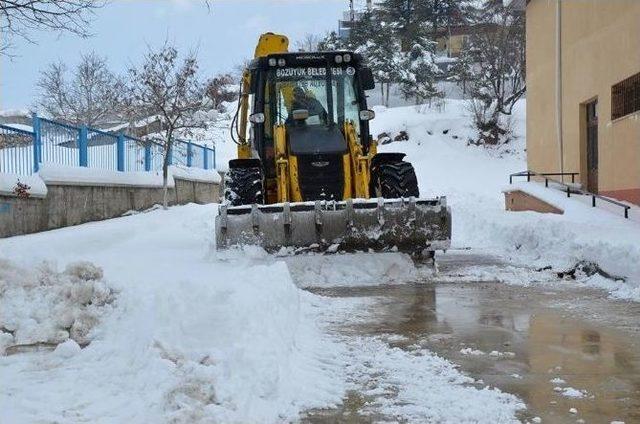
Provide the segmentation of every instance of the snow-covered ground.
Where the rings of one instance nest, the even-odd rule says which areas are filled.
[[[474,136],[464,101],[449,100],[442,111],[421,107],[384,108],[376,107],[377,116],[372,125],[372,133],[388,132],[391,136],[405,130],[411,138],[406,142],[396,142],[380,147],[381,151],[401,151],[407,153],[407,159],[415,165],[422,196],[446,195],[453,214],[453,248],[469,248],[473,251],[501,256],[518,267],[489,270],[480,268],[470,274],[469,278],[496,279],[524,285],[534,279],[546,279],[554,277],[556,272],[569,270],[582,262],[595,263],[607,273],[625,279],[605,278],[600,274],[588,275],[578,272],[577,279],[580,283],[609,291],[612,297],[640,301],[640,225],[638,221],[624,219],[621,209],[592,208],[590,204],[574,199],[567,199],[564,193],[539,186],[528,188],[551,203],[561,205],[564,215],[542,214],[531,212],[506,212],[503,191],[508,185],[508,174],[527,170],[525,148],[525,101],[519,102],[514,113],[513,124],[515,140],[497,149],[468,145],[468,140]],[[535,270],[550,267],[545,274]],[[632,213],[637,213],[637,206]]]
[[[301,286],[400,284],[426,277],[407,257],[396,253],[275,258],[254,247],[217,253],[213,250],[215,205],[188,205],[32,235],[0,240],[0,346],[6,352],[0,359],[0,422],[244,422],[288,422],[306,411],[339,405],[349,390],[357,390],[372,400],[363,411],[411,422],[514,422],[523,402],[462,374],[453,364],[423,348],[400,350],[380,336],[350,336],[329,330],[337,323],[367,317],[366,299],[331,299],[302,290]],[[559,282],[554,271],[566,270],[583,261],[577,282],[605,289],[615,297],[640,300],[638,223],[561,197],[549,200],[562,204],[565,215],[505,212],[503,192],[510,173],[526,169],[524,154],[524,102],[518,106],[514,120],[515,141],[494,150],[467,144],[473,133],[463,101],[450,100],[440,111],[425,107],[377,108],[372,133],[407,131],[410,140],[381,146],[382,151],[401,150],[416,167],[423,196],[447,195],[453,214],[453,247],[500,257],[514,264],[509,267],[480,267],[454,277],[463,281],[500,280],[510,283]],[[618,282],[597,273],[590,276],[585,262],[596,262],[605,272],[626,279]],[[235,145],[227,140],[228,149],[218,149],[220,164],[234,156]]]
[[[320,331],[315,319],[318,298],[295,287],[284,263],[256,263],[250,254],[217,257],[210,252],[216,206],[190,205],[66,229],[0,241],[1,256],[13,267],[21,267],[22,278],[32,281],[36,289],[1,293],[2,304],[41,302],[41,308],[15,323],[2,317],[4,345],[10,331],[18,335],[24,327],[37,327],[47,314],[51,321],[60,321],[57,302],[42,299],[40,286],[57,274],[56,268],[81,260],[96,264],[104,273],[104,285],[116,293],[112,312],[105,315],[89,335],[91,343],[83,349],[62,355],[54,353],[29,353],[0,357],[0,422],[22,423],[41,421],[140,422],[192,422],[206,419],[221,422],[273,422],[292,419],[303,409],[339,403],[345,387],[340,363],[340,347]],[[28,342],[60,342],[46,334],[58,332],[52,331]],[[0,275],[4,288],[16,283],[10,274]],[[35,268],[42,261],[49,261],[46,270]]]
[[[283,422],[294,420],[302,411],[338,405],[347,391],[374,374],[378,383],[368,387],[368,394],[375,397],[376,409],[392,416],[462,422],[511,422],[522,404],[514,397],[489,388],[478,389],[449,362],[426,351],[406,353],[374,338],[348,339],[324,331],[325,326],[349,316],[358,305],[347,305],[298,289],[285,263],[255,248],[219,253],[212,250],[214,206],[188,205],[48,232],[0,240],[0,255],[13,272],[0,274],[1,287],[9,287],[25,279],[24,289],[0,292],[0,300],[13,305],[39,303],[37,310],[25,310],[19,320],[2,319],[4,347],[20,342],[18,335],[29,329],[44,327],[27,342],[59,343],[70,321],[64,317],[58,296],[46,295],[42,285],[61,284],[63,292],[73,292],[82,281],[70,278],[77,266],[61,273],[57,270],[82,260],[86,269],[100,268],[88,280],[97,280],[103,292],[109,293],[109,310],[100,312],[82,341],[89,344],[81,350],[71,341],[51,352],[18,353],[0,358],[0,422],[22,423],[42,421],[139,422]],[[451,409],[451,400],[462,397],[469,400],[469,406]],[[388,392],[402,380],[402,391],[392,400]],[[379,260],[372,256],[359,260],[362,267]]]

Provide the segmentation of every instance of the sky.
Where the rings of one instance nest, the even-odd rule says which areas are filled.
[[[238,64],[251,57],[260,33],[270,31],[285,34],[290,38],[292,44],[307,33],[322,34],[331,30],[336,30],[342,11],[348,8],[348,0],[209,0],[212,6],[209,12],[201,0],[112,0],[109,4],[96,12],[91,25],[92,38],[84,39],[69,34],[63,35],[44,32],[35,32],[31,34],[38,44],[31,44],[18,38],[14,40],[13,58],[0,56],[0,109],[30,108],[36,103],[38,74],[50,63],[61,60],[71,68],[77,64],[82,53],[93,51],[106,58],[113,72],[122,73],[137,62],[149,46],[160,46],[167,39],[182,50],[197,48],[202,75],[204,79],[220,72],[230,71]]]

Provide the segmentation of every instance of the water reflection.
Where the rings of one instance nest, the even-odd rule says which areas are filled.
[[[344,332],[368,335],[390,334],[403,336],[400,343],[395,338],[393,344],[398,346],[423,345],[460,364],[464,370],[489,384],[520,396],[529,406],[528,414],[541,416],[545,422],[575,423],[578,418],[589,422],[607,422],[621,420],[630,423],[640,422],[640,386],[638,340],[632,340],[582,321],[567,318],[552,309],[541,306],[540,299],[530,299],[527,290],[505,290],[503,285],[484,284],[412,285],[378,288],[349,288],[324,290],[320,294],[343,297],[358,296],[370,297],[372,302],[367,320],[343,324]],[[466,345],[485,352],[514,352],[516,357],[488,355],[464,356],[459,350]],[[582,398],[568,397],[562,391],[569,388],[577,389],[566,392]],[[569,408],[578,408],[578,415],[569,414]]]

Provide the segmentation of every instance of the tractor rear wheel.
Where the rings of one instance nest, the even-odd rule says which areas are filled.
[[[264,204],[263,185],[263,179],[261,167],[241,167],[235,168],[231,167],[225,176],[225,200],[233,206],[253,204]]]
[[[419,197],[419,191],[418,184],[414,169],[411,163],[402,161],[395,161],[393,162],[384,162],[377,165],[372,171],[373,188],[375,196],[389,199],[394,198],[398,198]]]

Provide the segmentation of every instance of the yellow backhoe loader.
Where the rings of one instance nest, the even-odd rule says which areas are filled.
[[[229,170],[225,177],[225,199],[216,218],[216,239],[218,249],[235,245],[256,244],[271,252],[283,247],[352,250],[398,250],[415,254],[431,253],[450,247],[451,215],[445,198],[421,199],[413,166],[404,160],[404,153],[377,153],[377,144],[369,134],[369,122],[376,115],[367,106],[366,91],[374,88],[373,74],[360,55],[349,51],[311,52],[289,52],[287,36],[270,33],[260,36],[254,59],[243,73],[238,109],[232,124],[232,138],[238,144],[237,159],[229,161]]]

